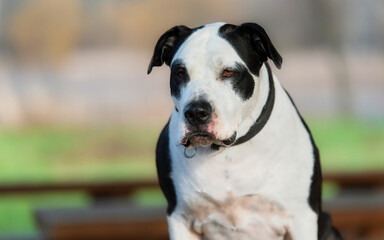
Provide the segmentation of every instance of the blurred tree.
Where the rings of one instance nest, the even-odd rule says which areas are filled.
[[[117,38],[125,45],[131,45],[148,47],[152,48],[154,43],[162,32],[176,25],[182,24],[191,27],[196,27],[211,22],[221,21],[225,20],[230,22],[238,20],[244,14],[241,8],[230,8],[235,5],[235,0],[216,0],[206,1],[198,0],[194,1],[178,0],[166,0],[162,1],[154,0],[148,0],[144,1],[108,1],[101,5],[102,12],[102,16],[109,25],[113,28]]]
[[[337,114],[341,116],[351,116],[353,113],[353,100],[351,90],[351,83],[347,68],[345,47],[346,43],[343,35],[344,33],[342,29],[342,19],[339,17],[344,13],[345,9],[342,2],[337,2],[330,0],[324,1],[311,1],[311,11],[313,14],[314,31],[312,33],[314,43],[319,46],[325,46],[332,56],[333,63],[334,85],[334,92]]]
[[[36,72],[41,76],[37,77],[32,74],[25,78],[25,71],[21,71],[20,64],[13,65],[10,69],[9,74],[11,75],[10,79],[3,80],[3,91],[8,93],[5,97],[6,102],[14,104],[8,104],[6,114],[0,118],[3,122],[12,122],[15,124],[26,122],[31,123],[51,121],[54,117],[55,105],[55,100],[58,96],[58,86],[55,82],[57,75],[54,68],[71,53],[77,45],[80,39],[81,28],[82,24],[82,15],[81,2],[76,0],[36,0],[34,1],[19,1],[20,4],[10,5],[12,12],[4,25],[5,28],[4,35],[7,41],[7,46],[10,48],[18,63],[23,62],[34,63],[35,69],[41,69]],[[25,91],[25,86],[29,86],[27,91]],[[14,117],[8,117],[9,112]],[[35,84],[29,84],[32,80]]]
[[[75,47],[79,40],[81,28],[81,8],[80,1],[72,0],[37,0],[33,1],[28,1],[17,9],[10,20],[5,33],[6,37],[16,54],[23,59],[43,60],[51,63],[55,63],[63,59]]]

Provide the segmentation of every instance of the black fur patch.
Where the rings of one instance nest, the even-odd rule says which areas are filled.
[[[246,67],[241,64],[237,63],[236,62],[235,72],[233,76],[229,78],[232,84],[234,91],[240,96],[243,101],[247,100],[252,97],[255,85],[254,79],[253,78]]]
[[[171,69],[170,83],[171,95],[179,99],[181,88],[184,86],[188,83],[190,79],[189,78],[188,72],[185,65],[182,61],[183,60],[178,59],[172,64]],[[181,71],[184,75],[185,76],[181,77],[178,75]]]
[[[175,188],[172,180],[170,176],[172,170],[171,167],[171,162],[169,146],[169,121],[162,131],[158,140],[156,151],[156,162],[158,178],[160,187],[168,202],[167,213],[169,216],[173,212],[176,206],[176,197]]]

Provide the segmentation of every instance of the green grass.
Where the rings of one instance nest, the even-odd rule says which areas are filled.
[[[42,208],[46,209],[49,208],[79,208],[88,206],[91,201],[85,193],[78,192],[64,193],[56,192],[46,194],[8,194],[0,197],[0,234],[17,234],[21,233],[26,234],[33,234],[37,232],[34,220],[34,210]]]
[[[32,182],[81,181],[123,180],[153,177],[155,173],[154,162],[154,149],[159,129],[153,129],[126,127],[122,128],[79,128],[36,127],[20,129],[6,129],[0,130],[0,182]]]
[[[111,181],[152,178],[156,176],[154,160],[154,152],[156,141],[161,129],[157,128],[135,127],[114,127],[91,127],[87,128],[71,127],[29,127],[18,129],[0,129],[0,184],[15,183],[43,183],[77,181]],[[337,119],[313,119],[308,122],[321,153],[322,166],[325,172],[336,171],[347,171],[384,170],[384,121],[369,121],[339,118]],[[33,220],[33,213],[36,208],[59,207],[84,207],[90,205],[90,199],[83,193],[76,192],[72,193],[57,193],[30,195],[6,195],[0,196],[0,234],[25,233],[31,234],[36,232],[36,227]],[[164,197],[157,191],[144,191],[134,195],[133,200],[142,206],[165,204]],[[324,196],[329,198],[338,188],[328,184]]]
[[[320,120],[313,120],[308,122],[311,129],[316,143],[320,151],[322,165],[324,172],[348,172],[365,171],[384,170],[384,123],[383,119],[379,120],[368,120],[342,119]]]

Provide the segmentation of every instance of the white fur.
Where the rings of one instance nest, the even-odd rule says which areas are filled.
[[[173,111],[169,129],[172,172],[171,177],[175,186],[177,201],[176,209],[168,218],[171,240],[201,239],[201,233],[209,240],[218,239],[226,239],[222,233],[235,239],[249,240],[254,239],[284,239],[284,234],[289,234],[294,240],[317,240],[317,216],[311,209],[308,202],[311,177],[313,173],[314,157],[309,134],[305,129],[294,107],[276,77],[274,77],[275,91],[275,104],[269,120],[261,132],[245,143],[216,151],[212,151],[209,147],[198,147],[196,155],[191,159],[186,159],[183,154],[184,147],[179,144],[186,130],[182,108],[196,96],[205,95],[217,114],[213,128],[221,139],[229,138],[236,130],[239,137],[244,135],[260,114],[268,95],[268,75],[265,65],[260,69],[260,77],[254,76],[255,86],[253,97],[244,103],[228,83],[224,83],[217,79],[217,75],[225,67],[233,66],[237,62],[243,62],[231,45],[217,34],[220,23],[206,26],[192,34],[176,53],[174,59],[181,59],[185,62],[191,81],[181,90],[181,99],[174,99],[176,107],[181,111]],[[256,207],[240,200],[248,196],[260,197],[284,212],[279,215],[270,216]],[[226,215],[210,206],[221,206],[211,203],[217,201],[223,203],[232,198],[236,199],[227,205],[234,208]],[[202,220],[192,214],[206,208],[208,215]],[[254,225],[260,226],[261,221],[267,228],[254,233]],[[228,223],[229,216],[237,216],[235,223]],[[211,226],[221,226],[216,228]]]

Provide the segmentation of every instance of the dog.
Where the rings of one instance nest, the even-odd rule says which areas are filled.
[[[332,227],[330,215],[322,212],[321,201],[322,177],[318,150],[308,127],[299,113],[289,94],[283,88],[267,63],[269,58],[279,70],[282,64],[282,58],[261,26],[255,23],[246,23],[239,25],[223,23],[215,23],[192,29],[185,26],[176,26],[164,33],[157,42],[148,70],[148,75],[154,66],[162,66],[165,62],[170,68],[170,92],[175,105],[170,118],[160,135],[156,150],[156,163],[160,187],[168,202],[167,215],[170,236],[171,240],[233,240],[287,240],[342,239],[336,229]]]

